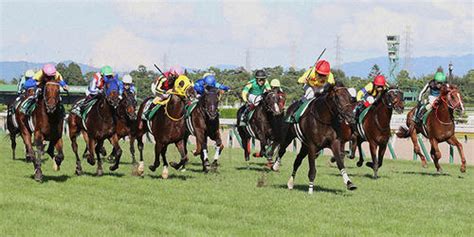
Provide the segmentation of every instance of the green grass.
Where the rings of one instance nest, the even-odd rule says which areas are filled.
[[[248,170],[240,150],[224,150],[218,173],[202,174],[199,158],[192,158],[186,172],[178,172],[170,169],[170,177],[167,181],[160,178],[161,167],[155,174],[147,170],[144,178],[131,176],[130,154],[124,151],[123,164],[117,172],[108,172],[102,177],[94,177],[95,167],[82,163],[86,174],[80,177],[74,175],[75,163],[68,138],[65,143],[66,158],[59,172],[52,171],[52,162],[49,158],[43,165],[46,182],[39,184],[32,179],[33,168],[31,163],[11,159],[8,139],[0,139],[0,236],[43,236],[128,236],[132,235],[165,236],[201,235],[226,236],[233,235],[250,236],[318,236],[322,235],[339,236],[470,236],[474,233],[472,218],[474,211],[474,167],[470,166],[466,174],[460,174],[458,165],[443,164],[444,174],[437,175],[432,164],[426,169],[422,169],[419,162],[386,160],[380,172],[380,180],[370,179],[371,170],[367,167],[357,168],[354,161],[347,161],[348,173],[359,189],[347,192],[337,169],[328,165],[328,157],[320,157],[317,162],[316,192],[312,195],[307,194],[307,161],[304,162],[296,178],[295,190],[286,190],[286,184],[295,154],[289,153],[284,157],[282,171],[278,173],[265,172],[262,166],[265,162],[260,159],[253,159]],[[153,155],[151,144],[146,144],[146,163],[150,164]],[[169,160],[178,160],[176,150],[171,148]],[[23,156],[23,148],[19,145],[17,149],[19,155]],[[257,183],[263,180],[263,187],[257,187]]]

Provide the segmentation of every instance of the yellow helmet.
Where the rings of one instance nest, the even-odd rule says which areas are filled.
[[[273,87],[281,87],[280,81],[277,79],[273,79],[272,81],[271,79],[270,86]]]
[[[176,80],[174,84],[174,89],[175,93],[181,96],[185,96],[185,93],[189,86],[192,86],[192,82],[191,81],[188,77],[184,75],[180,75]]]

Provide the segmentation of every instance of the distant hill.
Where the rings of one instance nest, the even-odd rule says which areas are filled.
[[[461,56],[443,57],[419,57],[411,59],[410,75],[415,76],[420,76],[434,73],[438,66],[442,66],[445,70],[447,72],[448,63],[453,62],[453,74],[461,76],[466,74],[469,70],[474,69],[474,53]],[[371,68],[374,64],[378,64],[384,74],[388,74],[388,57],[378,57],[356,62],[344,63],[341,68],[347,76],[352,76],[367,77]],[[404,61],[400,59],[400,67],[403,68]]]
[[[57,64],[53,62],[36,63],[32,62],[20,61],[5,61],[0,63],[0,79],[4,80],[8,82],[15,78],[19,78],[26,70],[31,69],[39,70],[45,63],[50,63]],[[79,63],[78,64],[84,74],[91,71],[97,71],[98,69],[94,67],[85,64]],[[68,65],[73,61],[69,60],[67,60],[61,62]]]

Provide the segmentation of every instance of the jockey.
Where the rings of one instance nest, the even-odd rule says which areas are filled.
[[[330,64],[325,60],[320,60],[314,66],[309,69],[298,79],[298,83],[305,84],[304,89],[305,93],[302,100],[308,100],[314,98],[316,94],[322,94],[325,90],[325,84],[327,83],[331,84],[335,84],[334,77],[330,70]]]
[[[432,108],[434,103],[440,94],[440,89],[442,85],[446,84],[447,80],[446,79],[446,75],[442,72],[436,72],[435,76],[434,74],[434,79],[430,81],[425,85],[420,93],[418,98],[417,111],[415,118],[415,122],[418,123],[421,119],[424,113],[428,111],[431,111]],[[428,90],[429,88],[428,101],[428,102],[426,106],[422,106],[422,100],[424,95]]]
[[[122,79],[121,84],[123,84],[123,90],[127,92],[128,93],[135,94],[135,87],[133,81],[133,80],[130,74],[125,74]]]
[[[382,91],[386,90],[389,86],[386,81],[386,78],[382,75],[377,75],[372,82],[370,82],[357,93],[356,101],[360,102],[357,107],[356,105],[355,112],[357,118],[359,114],[363,109],[364,109],[370,106],[375,101],[375,97],[377,97]]]
[[[20,95],[21,95],[29,89],[32,88],[36,89],[36,80],[33,79],[35,72],[32,70],[27,70],[18,83],[17,88],[17,94]],[[17,101],[19,98],[18,96]]]
[[[254,109],[258,105],[262,99],[262,94],[266,92],[271,90],[270,85],[266,79],[267,77],[265,70],[257,70],[254,77],[247,84],[243,89],[241,94],[242,98],[247,104],[243,113],[242,112],[243,118],[245,121],[247,112]]]
[[[276,91],[283,92],[283,90],[282,90],[280,81],[277,79],[272,79],[270,83],[271,89],[272,91]]]
[[[69,88],[65,81],[63,79],[62,75],[58,72],[53,64],[45,64],[42,69],[35,74],[33,78],[36,80],[38,88],[37,91],[38,94],[41,90],[41,88],[45,82],[46,81],[53,80],[59,83],[62,88],[68,92]]]
[[[114,79],[118,81],[118,75],[113,73],[112,67],[108,66],[105,66],[101,68],[100,72],[95,73],[92,78],[88,87],[88,89],[86,92],[86,98],[84,102],[82,103],[81,108],[81,112],[83,108],[83,107],[93,99],[100,93],[102,92],[104,85],[104,83],[108,80]],[[120,82],[119,84],[119,94],[121,95],[123,88],[122,89]]]
[[[200,96],[205,93],[204,92],[206,87],[210,87],[219,89],[224,91],[228,91],[230,89],[229,87],[224,85],[217,82],[216,83],[216,79],[214,75],[209,73],[205,73],[207,74],[204,74],[203,78],[198,80],[194,83],[194,88],[198,95],[199,96]]]
[[[157,104],[169,98],[169,94],[168,93],[173,89],[174,83],[174,82],[180,75],[184,75],[184,70],[179,66],[172,66],[171,68],[160,76],[155,79],[151,86],[151,90],[156,99],[153,100],[153,104]]]

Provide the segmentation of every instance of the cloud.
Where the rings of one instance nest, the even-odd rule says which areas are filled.
[[[128,70],[136,68],[136,66],[141,64],[146,65],[152,65],[154,58],[153,52],[157,52],[157,45],[150,41],[139,37],[123,28],[119,27],[116,27],[97,41],[92,50],[92,62],[94,66],[99,67],[106,65],[110,65],[115,68],[119,68],[121,70]]]

